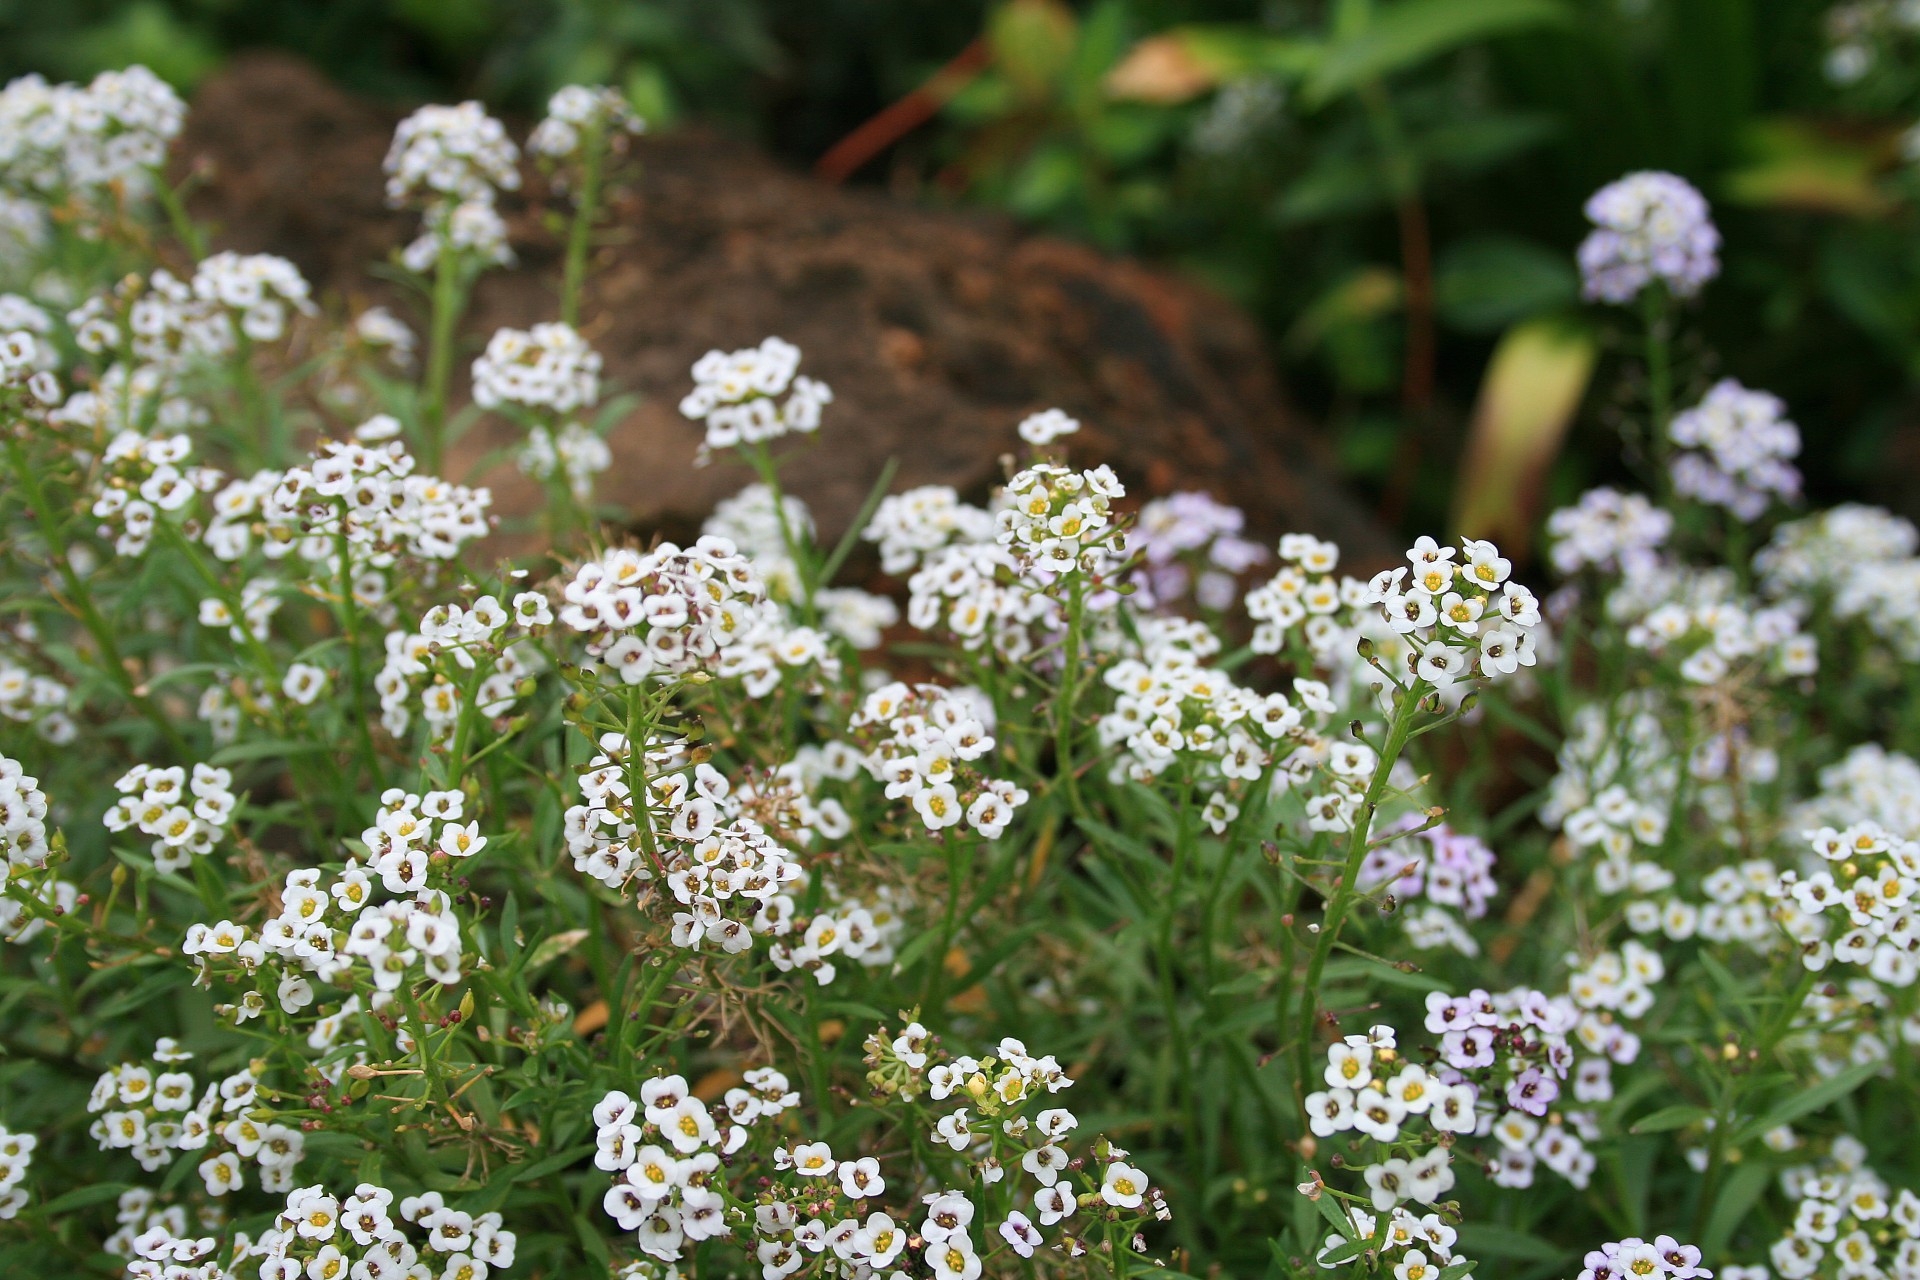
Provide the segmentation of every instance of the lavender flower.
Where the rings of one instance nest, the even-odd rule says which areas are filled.
[[[1718,273],[1719,234],[1711,222],[1706,201],[1693,186],[1673,174],[1655,171],[1636,172],[1602,188],[1588,202],[1584,211],[1597,228],[1581,244],[1578,254],[1586,297],[1621,304],[1629,302],[1657,280],[1679,297],[1691,297]]]

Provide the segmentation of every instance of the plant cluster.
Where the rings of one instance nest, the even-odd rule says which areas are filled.
[[[1196,493],[1144,498],[1111,468],[1072,457],[1079,423],[1058,409],[1010,422],[1005,481],[978,502],[940,485],[871,497],[836,542],[782,484],[783,461],[833,430],[831,393],[778,338],[698,361],[681,408],[709,463],[753,477],[690,541],[636,540],[595,503],[608,373],[581,326],[597,210],[637,121],[607,90],[565,90],[533,137],[573,205],[554,321],[475,341],[466,408],[455,394],[467,290],[511,256],[492,202],[521,180],[516,144],[477,104],[422,109],[387,157],[393,197],[423,212],[422,240],[397,251],[426,314],[424,343],[392,312],[324,309],[286,261],[206,252],[145,142],[99,172],[101,136],[169,138],[181,113],[138,69],[90,86],[12,85],[0,112],[52,112],[46,144],[0,164],[0,186],[39,212],[37,242],[0,299],[0,834],[0,1266],[165,1280],[484,1280],[491,1276],[1191,1276],[1863,1280],[1920,1275],[1920,1207],[1909,1145],[1920,1034],[1920,762],[1912,758],[1919,534],[1884,511],[1796,512],[1798,431],[1770,395],[1668,378],[1667,343],[1715,272],[1709,206],[1678,177],[1640,173],[1595,201],[1589,290],[1647,326],[1649,494],[1597,490],[1549,519],[1557,584],[1542,596],[1490,540],[1417,537],[1397,563],[1345,572],[1340,547],[1304,533],[1258,544],[1249,516]],[[505,518],[450,445],[488,412],[527,432],[518,463],[548,482],[541,550],[503,559],[488,539]]]

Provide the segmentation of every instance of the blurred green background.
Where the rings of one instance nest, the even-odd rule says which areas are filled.
[[[1633,317],[1581,305],[1572,260],[1588,193],[1632,168],[1669,168],[1703,188],[1726,239],[1723,275],[1687,314],[1682,373],[1695,391],[1722,374],[1784,395],[1804,431],[1811,495],[1920,507],[1915,377],[1920,373],[1920,189],[1904,139],[1920,110],[1920,3],[1801,0],[349,0],[0,0],[0,57],[10,75],[32,70],[67,79],[140,60],[188,90],[239,49],[293,49],[357,92],[401,102],[473,96],[530,119],[551,89],[572,80],[621,84],[658,127],[696,119],[755,139],[796,166],[811,165],[861,125],[933,79],[932,117],[872,152],[852,177],[940,202],[971,203],[1200,276],[1260,319],[1302,415],[1326,426],[1356,484],[1392,523],[1430,525],[1457,515],[1484,531],[1628,471],[1615,425],[1636,411]]]

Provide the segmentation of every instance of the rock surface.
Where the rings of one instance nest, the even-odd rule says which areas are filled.
[[[700,131],[641,139],[592,271],[582,321],[614,384],[642,398],[610,438],[616,461],[602,488],[637,527],[684,531],[717,500],[749,481],[744,467],[692,467],[700,432],[676,412],[693,360],[709,349],[748,346],[773,333],[801,346],[804,372],[827,382],[837,395],[822,431],[783,471],[832,537],[851,519],[887,457],[900,461],[895,487],[942,481],[982,496],[1018,442],[1012,428],[1025,413],[1056,406],[1083,420],[1075,459],[1111,463],[1133,491],[1202,487],[1248,510],[1251,530],[1267,537],[1296,527],[1339,539],[1357,566],[1393,555],[1373,519],[1346,494],[1321,443],[1284,408],[1254,324],[1234,307],[1178,278],[1023,229],[994,215],[927,210],[872,191],[836,189],[782,169],[750,148]],[[281,254],[298,263],[323,295],[406,303],[368,270],[413,234],[416,218],[384,208],[380,167],[397,114],[349,97],[294,58],[261,54],[241,58],[199,91],[177,158],[206,175],[193,207],[224,247]],[[560,248],[543,223],[536,179],[507,209],[521,268],[483,278],[466,328],[475,350],[498,325],[524,327],[555,314]],[[533,485],[497,465],[485,475],[506,512],[527,511],[539,500]],[[487,417],[461,444],[469,465],[515,439],[510,425]]]

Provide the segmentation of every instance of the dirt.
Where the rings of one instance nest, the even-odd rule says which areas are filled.
[[[1200,486],[1247,509],[1253,530],[1268,536],[1298,527],[1340,540],[1356,564],[1382,560],[1393,550],[1370,516],[1345,493],[1323,444],[1286,408],[1253,323],[1232,305],[1177,277],[978,214],[925,209],[872,191],[835,188],[785,170],[743,144],[700,131],[642,138],[593,268],[581,326],[605,357],[610,380],[642,401],[610,437],[616,461],[602,488],[638,528],[683,529],[750,476],[733,464],[693,467],[700,431],[676,412],[693,360],[709,349],[748,346],[773,333],[800,345],[804,371],[834,388],[825,428],[782,471],[832,536],[853,516],[886,458],[899,459],[896,487],[940,481],[982,493],[1018,443],[1012,426],[1028,412],[1058,406],[1084,422],[1075,458],[1111,463],[1131,487],[1157,493]],[[297,262],[324,296],[407,301],[368,271],[414,233],[415,217],[384,208],[380,167],[397,113],[350,97],[295,59],[262,53],[241,58],[199,91],[178,156],[206,177],[192,205],[222,247],[281,254]],[[476,349],[497,326],[523,327],[556,314],[560,252],[536,191],[507,207],[521,269],[483,278],[466,328]],[[485,473],[504,510],[525,512],[539,500],[533,485],[498,465]],[[489,417],[460,446],[469,466],[514,440],[514,428]]]

